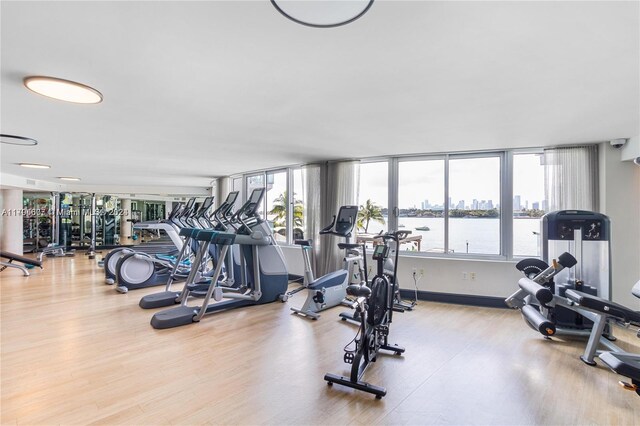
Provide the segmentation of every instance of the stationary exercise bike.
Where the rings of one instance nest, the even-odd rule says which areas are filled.
[[[417,303],[417,286],[416,289],[416,296],[414,300],[410,301],[403,301],[400,294],[400,288],[398,279],[395,273],[397,269],[395,266],[398,262],[400,241],[406,238],[412,232],[407,230],[400,230],[395,232],[397,240],[389,240],[387,246],[388,253],[385,259],[383,266],[384,275],[394,288],[392,309],[396,312],[401,312],[410,311],[414,309]],[[350,320],[359,324],[360,320],[358,311],[353,311],[343,312],[339,314],[340,318],[344,321]],[[382,231],[379,238],[384,238]],[[351,307],[355,307],[352,303]],[[365,252],[363,248],[363,253]]]
[[[320,231],[319,235],[335,235],[346,239],[346,243],[339,243],[338,247],[345,250],[344,268],[315,279],[311,268],[310,255],[312,240],[295,240],[296,244],[301,246],[305,266],[303,287],[291,291],[283,295],[280,299],[284,302],[292,295],[305,288],[307,289],[307,297],[302,308],[291,308],[292,312],[317,320],[320,316],[317,312],[345,303],[346,290],[349,285],[355,283],[360,284],[362,277],[360,262],[363,258],[357,249],[359,245],[350,242],[358,211],[358,206],[341,206],[337,215],[333,217],[332,223]]]
[[[354,349],[349,348],[350,343],[345,347],[344,362],[351,365],[351,372],[349,378],[329,373],[323,377],[330,386],[335,383],[373,394],[379,399],[386,395],[386,389],[360,380],[371,362],[375,362],[380,351],[385,350],[390,351],[397,355],[404,353],[405,349],[397,345],[388,344],[389,328],[392,321],[395,285],[389,281],[384,269],[385,262],[388,258],[390,252],[388,241],[399,243],[398,231],[384,234],[379,236],[384,242],[374,248],[373,258],[377,263],[377,274],[371,281],[370,287],[363,285],[350,285],[347,290],[347,294],[356,298],[356,309],[360,323],[360,328],[352,341],[356,343]],[[394,276],[397,276],[397,261],[394,266]]]

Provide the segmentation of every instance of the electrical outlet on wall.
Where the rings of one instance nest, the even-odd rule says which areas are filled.
[[[466,272],[462,272],[462,280],[467,280],[468,278],[468,273]]]
[[[477,276],[476,272],[471,272],[470,274],[470,278],[472,281],[476,280]]]

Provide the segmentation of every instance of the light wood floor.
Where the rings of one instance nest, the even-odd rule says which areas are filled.
[[[103,270],[80,254],[73,258],[46,258],[45,269],[26,279],[9,270],[1,273],[1,424],[14,424],[464,424],[484,425],[573,424],[640,425],[640,398],[634,393],[621,390],[616,384],[619,377],[602,367],[590,368],[577,359],[583,347],[579,342],[547,342],[527,327],[516,311],[421,302],[415,312],[396,315],[390,340],[406,347],[405,357],[383,357],[365,374],[368,381],[388,387],[388,396],[378,401],[371,395],[324,383],[325,372],[346,373],[342,349],[357,329],[338,320],[339,307],[326,311],[317,323],[291,315],[288,307],[302,305],[303,292],[285,304],[275,303],[215,314],[192,326],[156,331],[148,324],[152,313],[136,306],[141,296],[160,288],[137,290],[122,296],[103,283]],[[638,339],[627,330],[616,333],[636,345]]]

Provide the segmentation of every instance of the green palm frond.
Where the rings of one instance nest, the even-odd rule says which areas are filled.
[[[366,204],[360,206],[356,222],[358,230],[363,230],[366,234],[368,231],[369,222],[374,221],[380,223],[384,225],[385,221],[382,212],[382,208],[374,203],[369,199],[364,203]]]

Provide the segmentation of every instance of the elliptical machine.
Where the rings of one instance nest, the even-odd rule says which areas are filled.
[[[181,305],[155,313],[151,320],[151,325],[157,329],[171,328],[198,322],[206,315],[221,311],[252,305],[264,304],[276,301],[286,291],[288,284],[288,274],[282,251],[275,241],[270,227],[257,213],[265,192],[265,188],[258,188],[253,190],[248,200],[233,216],[238,222],[236,234],[211,230],[200,230],[195,238],[200,243],[194,264],[180,296]],[[191,291],[203,291],[203,286],[195,281],[197,276],[197,269],[212,244],[221,246],[218,260],[203,300],[199,306],[191,306],[187,305]],[[234,244],[240,245],[241,282],[246,285],[235,288],[224,287],[217,284],[221,275],[225,259],[229,251],[229,247]]]
[[[294,243],[301,246],[305,267],[303,287],[291,291],[283,295],[280,299],[284,302],[292,295],[306,288],[308,292],[302,308],[291,308],[292,312],[317,320],[320,316],[317,312],[345,303],[346,289],[351,284],[360,284],[362,275],[360,262],[363,258],[357,249],[360,245],[351,243],[352,232],[356,222],[358,206],[341,206],[337,215],[333,216],[332,223],[320,231],[319,235],[333,235],[345,238],[346,242],[337,244],[339,248],[345,250],[344,265],[343,269],[329,273],[319,278],[315,279],[311,268],[310,255],[312,240],[296,240]]]
[[[144,222],[135,221],[132,230],[151,229],[155,231],[162,231],[167,236],[158,241],[144,243],[133,247],[125,246],[116,248],[107,253],[102,262],[105,272],[105,283],[112,286],[116,281],[116,268],[118,262],[124,255],[135,252],[144,252],[151,255],[160,254],[171,255],[180,251],[182,247],[183,243],[179,235],[179,231],[184,225],[181,219],[182,216],[188,216],[195,213],[194,207],[196,198],[190,198],[186,205],[179,203],[175,204],[167,219]]]
[[[176,256],[171,256],[159,254],[152,255],[148,253],[134,251],[124,254],[118,261],[116,265],[117,291],[121,293],[126,293],[130,290],[160,285],[166,285],[170,277],[186,279],[193,266],[189,260],[193,252],[197,249],[197,245],[192,238],[186,246],[181,238],[186,238],[186,234],[179,234],[180,248],[179,255],[182,259],[175,268],[177,260]],[[185,218],[183,230],[189,227],[196,227],[200,229],[211,226],[206,217],[213,202],[213,197],[207,197],[199,207],[193,218]],[[209,259],[200,259],[205,263]]]
[[[374,250],[373,257],[377,264],[377,274],[371,281],[370,287],[363,285],[350,285],[347,290],[347,294],[356,298],[356,309],[360,323],[360,327],[352,342],[355,342],[355,349],[348,349],[351,342],[345,347],[344,362],[351,365],[351,372],[349,378],[329,373],[324,376],[329,386],[335,383],[373,394],[379,399],[386,395],[386,388],[362,381],[361,379],[365,371],[371,362],[375,362],[380,351],[385,350],[390,351],[399,356],[406,351],[404,347],[388,344],[389,328],[392,321],[395,285],[390,281],[384,269],[385,262],[388,258],[390,249],[388,242],[392,241],[399,245],[399,234],[406,231],[398,231],[396,232],[389,232],[376,237],[382,239],[383,243],[376,246]],[[397,252],[394,267],[394,276],[397,276]]]
[[[194,228],[184,228],[180,230],[180,236],[185,239],[183,247],[174,264],[173,271],[169,274],[164,291],[150,294],[143,296],[139,302],[139,306],[144,309],[149,309],[170,306],[177,303],[181,303],[181,291],[172,290],[172,285],[174,281],[184,278],[178,274],[180,265],[189,255],[187,248],[192,247],[192,243],[196,238],[202,229]],[[216,221],[216,223],[213,229],[222,232],[226,230],[223,220],[228,217],[234,206],[239,193],[236,190],[228,194],[225,200],[212,214]],[[224,261],[224,258],[220,259],[219,252],[210,250],[209,254],[214,260],[214,265],[219,261]],[[189,294],[196,296],[204,297],[205,293],[193,291]],[[203,275],[195,280],[197,284],[204,277]],[[230,259],[230,250],[225,258]],[[217,246],[213,245],[212,248]]]

